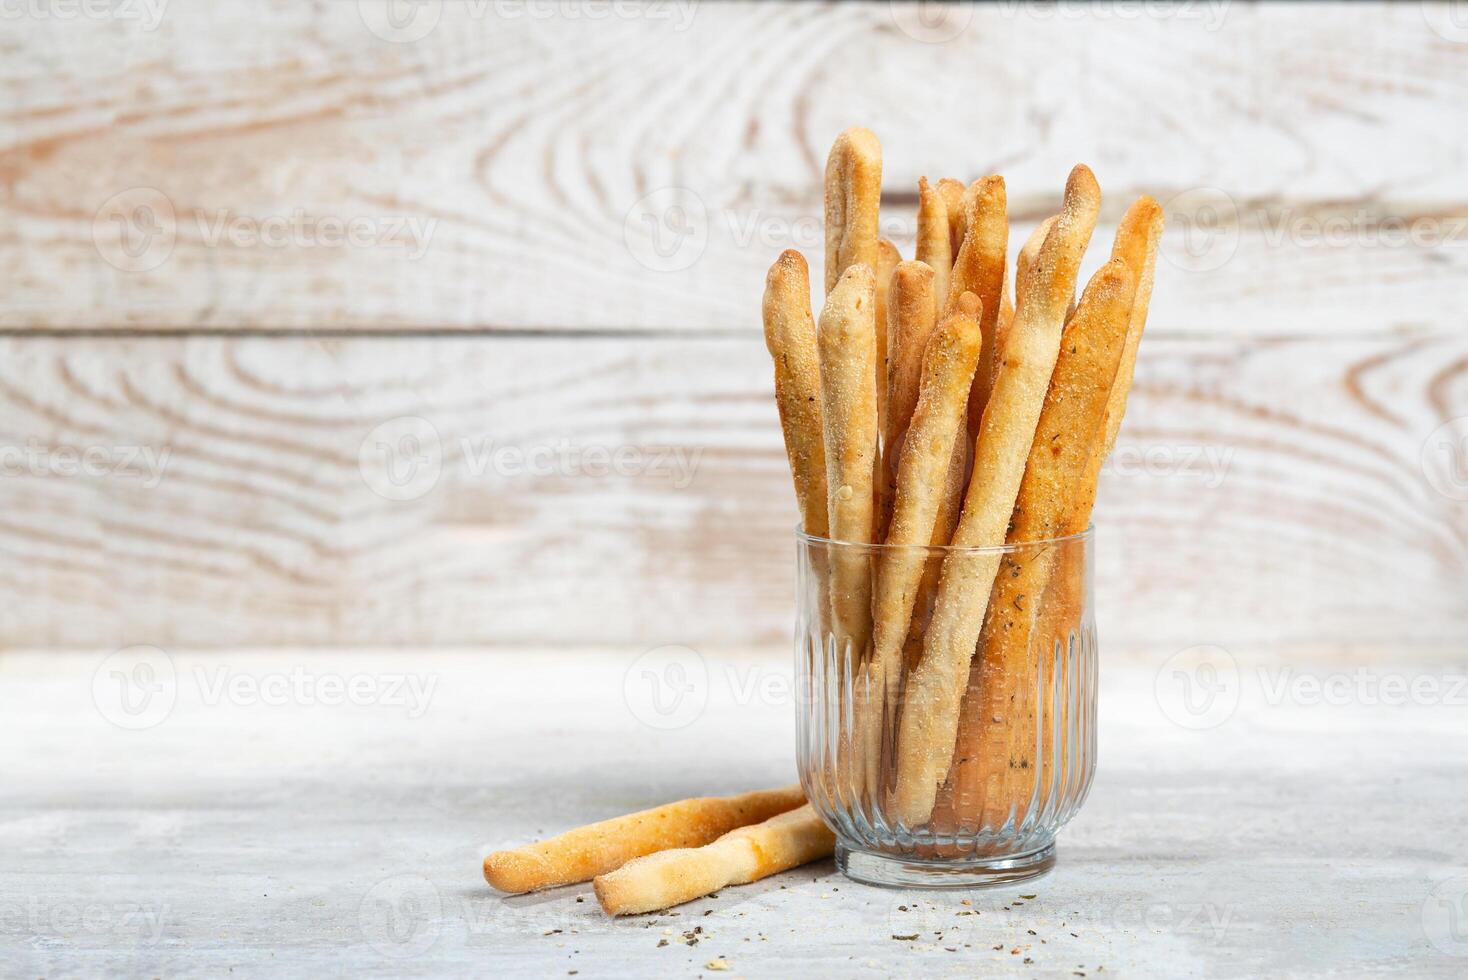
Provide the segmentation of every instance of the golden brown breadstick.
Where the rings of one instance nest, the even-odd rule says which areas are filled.
[[[1008,224],[1005,184],[1002,177],[989,176],[973,183],[965,195],[967,217],[965,238],[956,259],[950,286],[949,301],[950,306],[962,291],[973,292],[983,304],[984,312],[981,322],[983,345],[969,400],[969,418],[979,418],[988,399],[994,372],[994,352],[996,327],[1004,293],[1007,262]],[[977,435],[976,424],[970,435]]]
[[[935,325],[933,289],[936,279],[935,271],[922,262],[901,262],[894,272],[889,294],[887,338],[887,402],[882,431],[882,478],[884,486],[875,541],[885,540],[902,441],[916,403],[924,350]]]
[[[826,454],[829,536],[835,540],[862,544],[873,543],[875,466],[878,441],[875,372],[874,273],[866,264],[849,267],[829,294],[820,316],[818,334]],[[870,565],[868,557],[846,549],[836,553],[831,572],[833,626],[841,643],[851,643],[852,656],[860,656],[870,640]]]
[[[876,267],[875,320],[876,353],[875,374],[878,426],[879,433],[885,433],[888,389],[888,355],[889,351],[887,302],[891,278],[896,267],[902,260],[897,248],[889,239],[881,238],[878,245],[878,263]],[[877,489],[877,503],[879,522],[890,509],[891,484],[884,479],[886,467],[879,462]],[[884,442],[879,447],[880,459],[884,460],[889,450]],[[880,541],[882,537],[876,536],[873,540]]]
[[[892,547],[879,556],[874,603],[874,652],[867,678],[882,700],[866,717],[869,778],[874,779],[878,761],[872,749],[881,747],[880,726],[884,705],[895,713],[901,658],[927,553],[921,549],[930,544],[956,442],[965,435],[965,412],[968,392],[981,349],[980,300],[971,293],[964,293],[953,312],[934,333],[924,354],[919,398],[903,443],[891,526],[885,543]]]
[[[829,294],[848,267],[864,263],[875,273],[878,267],[878,225],[882,160],[880,143],[871,131],[859,126],[843,131],[835,141],[828,157],[825,175],[825,291]]]
[[[956,257],[966,234],[967,214],[963,200],[967,185],[960,181],[946,177],[939,180],[937,188],[944,201],[948,213],[950,236],[950,253]]]
[[[491,853],[483,861],[483,874],[490,885],[507,893],[520,893],[584,881],[620,867],[631,860],[664,849],[702,846],[742,826],[756,824],[804,805],[805,799],[799,784],[727,797],[691,798],[584,826],[522,848]]]
[[[1109,454],[1119,433],[1133,376],[1138,346],[1144,329],[1154,280],[1156,260],[1164,223],[1164,215],[1161,206],[1149,196],[1142,196],[1128,209],[1117,230],[1112,257],[1123,259],[1137,280],[1136,292],[1125,349],[1108,405],[1105,451]]]
[[[1100,190],[1090,169],[1079,164],[1068,178],[1061,217],[1048,236],[1019,296],[1014,324],[1006,340],[1005,361],[983,414],[974,456],[975,478],[970,481],[953,545],[963,548],[991,548],[1003,543],[1051,375],[1058,355],[1064,316],[1099,209]],[[898,783],[893,802],[895,817],[910,829],[926,822],[953,755],[960,703],[998,565],[998,552],[960,552],[946,558],[921,660],[909,680],[898,742]]]
[[[919,180],[919,201],[917,219],[916,259],[932,268],[934,275],[933,286],[936,303],[946,306],[953,262],[947,205],[941,193],[929,183],[925,176]],[[934,312],[941,315],[941,309]]]
[[[797,499],[805,533],[824,538],[828,530],[825,451],[819,366],[815,325],[811,314],[808,269],[805,259],[793,249],[783,252],[769,271],[762,307],[766,344],[774,362],[776,398]]]
[[[1028,237],[1017,256],[1014,285],[1017,294],[1022,283],[1027,282],[1029,274],[1044,242],[1060,216],[1054,215],[1047,218],[1036,227]]]
[[[1016,500],[1007,539],[1012,544],[1063,537],[1086,530],[1094,497],[1091,457],[1104,454],[1104,425],[1107,402],[1124,349],[1136,282],[1124,261],[1115,258],[1102,267],[1086,287],[1076,314],[1066,328]],[[1040,654],[1032,640],[1039,598],[1047,588],[1054,565],[1054,549],[1005,555],[992,591],[975,666],[977,696],[966,700],[954,761],[960,764],[948,776],[954,798],[983,803],[981,826],[999,827],[1012,809],[1022,818],[1026,806],[1036,798],[1036,780],[1051,778],[1050,760],[1036,758],[1035,704],[1033,698]],[[1089,492],[1081,484],[1089,478],[1093,486]]]
[[[667,850],[631,861],[619,869],[595,878],[594,889],[604,911],[613,916],[661,910],[709,894],[726,886],[749,883],[830,855],[834,848],[834,837],[808,804],[755,825],[735,829],[707,846],[688,849]]]

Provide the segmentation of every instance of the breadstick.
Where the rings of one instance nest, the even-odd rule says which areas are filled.
[[[1117,230],[1112,256],[1124,260],[1136,279],[1136,291],[1125,348],[1115,384],[1111,391],[1106,427],[1105,451],[1109,455],[1119,432],[1134,372],[1137,350],[1145,324],[1155,273],[1155,265],[1164,223],[1163,209],[1152,197],[1143,195],[1128,209]]]
[[[926,177],[921,177],[919,183],[919,201],[917,217],[916,259],[930,266],[934,273],[933,287],[936,303],[946,305],[953,262],[953,252],[950,237],[948,208],[941,193],[929,183]],[[944,311],[935,309],[935,317]]]
[[[970,481],[953,545],[964,548],[990,548],[1003,543],[1046,392],[1059,351],[1064,316],[1099,208],[1100,191],[1090,170],[1081,164],[1070,173],[1061,217],[1047,237],[1018,301],[1014,324],[1006,343],[1005,360],[983,414],[975,449],[974,472],[982,477]],[[898,786],[893,800],[895,817],[910,829],[926,822],[953,755],[960,703],[998,565],[998,553],[956,553],[945,558],[938,593],[921,660],[909,680],[898,740]]]
[[[825,453],[819,366],[815,325],[811,315],[808,270],[804,257],[792,249],[782,253],[768,273],[763,303],[763,316],[766,344],[774,362],[776,399],[804,532],[819,537],[826,537],[828,530]]]
[[[611,916],[663,910],[711,893],[727,886],[749,883],[830,855],[834,849],[834,837],[808,804],[757,824],[732,831],[703,847],[667,850],[634,860],[619,869],[595,878],[594,888],[602,909]]]
[[[1005,184],[1002,177],[990,176],[974,182],[964,197],[967,209],[966,235],[955,262],[949,293],[949,307],[963,291],[973,292],[983,304],[984,313],[981,323],[983,345],[969,400],[969,418],[980,418],[989,396],[994,370],[995,332],[1004,293],[1007,256],[1008,226]],[[970,435],[978,435],[976,424]]]
[[[887,239],[879,239],[875,298],[875,375],[878,427],[879,434],[886,432],[888,384],[888,325],[887,302],[891,278],[896,267],[902,260],[897,247]],[[886,467],[883,462],[890,451],[884,441],[879,447],[879,467],[877,487],[877,510],[880,524],[890,509],[891,484],[885,478]],[[872,540],[881,541],[879,535]]]
[[[825,436],[829,534],[834,540],[864,544],[873,542],[874,510],[873,482],[878,440],[875,389],[874,273],[867,265],[854,265],[845,272],[827,298],[819,320],[818,342]],[[851,644],[851,656],[861,656],[870,638],[870,577],[868,556],[843,549],[835,554],[830,579],[834,629],[840,642]]]
[[[882,464],[881,477],[884,482],[876,539],[885,540],[891,509],[902,439],[916,404],[924,351],[935,324],[933,289],[936,279],[935,271],[923,262],[901,262],[894,272],[889,292],[887,339],[887,402],[882,431]]]
[[[864,263],[874,272],[878,269],[878,220],[882,163],[880,142],[871,131],[859,126],[843,131],[835,140],[828,157],[825,175],[825,291],[829,294],[848,267]]]
[[[874,652],[868,676],[872,689],[881,693],[882,702],[866,715],[869,786],[874,782],[883,709],[895,711],[901,657],[927,555],[920,548],[931,543],[955,444],[965,430],[967,395],[981,350],[980,300],[971,293],[965,293],[948,319],[935,331],[924,352],[920,393],[902,449],[893,515],[886,545],[907,546],[885,551],[879,556],[874,603]]]
[[[956,257],[966,234],[967,214],[963,200],[966,189],[966,185],[960,181],[946,177],[939,180],[937,188],[945,203],[948,214],[950,235],[950,253]]]
[[[1123,260],[1113,259],[1094,276],[1082,296],[1077,313],[1066,328],[1013,511],[1007,539],[1010,544],[1064,537],[1086,530],[1094,494],[1081,486],[1091,470],[1091,457],[1103,454],[1106,405],[1124,349],[1136,282]],[[977,698],[966,703],[949,781],[957,799],[983,803],[981,826],[1000,827],[1011,810],[1022,820],[1024,807],[1037,800],[1036,781],[1051,778],[1049,758],[1036,758],[1034,696],[1042,653],[1032,641],[1039,600],[1047,588],[1054,565],[1055,549],[1004,555],[990,598],[975,665]]]
[[[806,802],[799,784],[727,797],[691,798],[585,826],[521,848],[491,853],[482,862],[485,880],[500,891],[515,894],[584,881],[620,867],[634,858],[670,848],[694,847],[709,843],[739,827],[759,823],[802,806]]]

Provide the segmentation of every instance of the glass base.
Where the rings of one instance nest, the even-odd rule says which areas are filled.
[[[967,889],[1007,885],[1038,878],[1051,870],[1056,863],[1056,850],[1053,842],[1028,853],[1002,857],[974,857],[948,861],[920,861],[850,849],[838,841],[835,856],[838,869],[854,881],[882,887],[932,889],[963,888]]]

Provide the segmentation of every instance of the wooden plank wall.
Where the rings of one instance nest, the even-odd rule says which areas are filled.
[[[791,626],[793,512],[756,313],[764,269],[781,247],[798,246],[819,266],[820,168],[831,136],[858,121],[884,137],[887,231],[907,244],[917,175],[1005,173],[1018,237],[1054,208],[1068,166],[1090,161],[1107,195],[1100,240],[1133,195],[1150,191],[1169,206],[1169,232],[1129,421],[1098,506],[1101,627],[1117,646],[1172,649],[1197,643],[1468,654],[1468,337],[1462,328],[1468,257],[1468,39],[1445,5],[1158,4],[1148,18],[1102,6],[793,4],[497,5],[455,0],[387,10],[386,1],[136,3],[97,17],[28,14],[0,22],[0,258],[1,642],[11,645],[175,644],[782,643]]]

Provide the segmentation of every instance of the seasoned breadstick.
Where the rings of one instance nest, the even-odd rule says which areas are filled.
[[[1007,539],[1012,544],[1068,536],[1086,529],[1095,494],[1090,458],[1103,454],[1106,405],[1124,349],[1136,282],[1124,261],[1114,258],[1091,279],[1064,334],[1014,508]],[[1049,759],[1035,759],[1035,685],[1041,653],[1032,642],[1038,599],[1047,589],[1054,564],[1054,549],[1005,555],[990,597],[977,660],[977,696],[967,698],[949,782],[956,798],[983,803],[981,826],[999,827],[1012,809],[1022,818],[1024,807],[1037,797],[1035,780],[1051,778]],[[1081,485],[1089,477],[1091,493]]]
[[[1007,257],[1008,225],[1005,184],[1002,177],[989,176],[973,183],[964,197],[967,210],[966,236],[955,261],[949,296],[950,308],[962,291],[974,292],[983,305],[984,313],[981,323],[983,345],[969,400],[969,418],[979,418],[988,399],[994,372],[995,332],[1004,293]],[[976,424],[970,435],[977,435]]]
[[[897,247],[889,239],[881,238],[878,247],[878,262],[876,267],[875,318],[876,357],[875,373],[878,425],[878,433],[885,433],[889,374],[888,363],[889,344],[887,336],[888,330],[887,300],[892,275],[896,267],[902,260]],[[890,510],[891,485],[884,479],[879,479],[877,485],[877,503],[879,519]],[[884,441],[878,449],[884,460],[889,451]],[[877,475],[884,476],[885,469]],[[882,540],[879,535],[874,540]]]
[[[948,208],[941,193],[929,183],[925,176],[919,180],[919,200],[917,221],[916,259],[931,267],[934,273],[933,287],[937,304],[946,305],[953,262],[953,252],[950,237]],[[935,309],[935,316],[944,311]]]
[[[766,344],[774,362],[776,398],[797,499],[805,533],[824,538],[828,531],[825,450],[816,331],[810,308],[808,269],[805,259],[793,249],[783,252],[769,271],[762,307]]]
[[[1005,361],[985,409],[975,449],[974,472],[981,476],[971,480],[953,545],[964,548],[990,548],[1003,543],[1051,375],[1058,355],[1064,316],[1099,209],[1100,191],[1090,170],[1081,164],[1070,173],[1061,217],[1051,231],[1020,294],[1013,327],[1006,342]],[[893,801],[896,818],[910,828],[926,822],[953,754],[960,703],[998,565],[998,552],[977,554],[957,553],[946,558],[922,657],[908,684],[898,743],[898,785]]]
[[[906,639],[927,554],[919,548],[930,545],[956,443],[964,431],[967,396],[981,348],[980,300],[971,293],[965,293],[948,319],[935,331],[924,353],[920,393],[902,449],[892,522],[886,541],[889,546],[906,546],[886,550],[879,556],[874,603],[874,654],[868,676],[875,690],[883,692],[881,705],[868,716],[868,751],[881,745],[880,729],[882,705],[895,710],[901,651]],[[877,762],[874,752],[867,760],[873,776]]]
[[[727,886],[749,883],[830,855],[834,848],[834,837],[808,804],[758,824],[731,831],[710,844],[698,848],[667,850],[634,860],[619,869],[595,878],[594,889],[604,911],[611,916],[663,910],[711,893]]]
[[[843,131],[835,141],[828,157],[825,175],[825,291],[829,294],[848,267],[864,263],[874,272],[878,269],[878,223],[882,162],[880,141],[869,129],[854,127]]]
[[[875,541],[885,540],[889,521],[902,440],[916,403],[924,350],[935,325],[933,289],[936,278],[935,271],[923,262],[901,262],[894,273],[889,293],[887,343],[886,413],[883,417],[881,477],[884,489],[880,497],[881,505]]]
[[[1136,279],[1136,294],[1131,314],[1126,346],[1117,375],[1117,382],[1112,388],[1107,416],[1105,450],[1109,454],[1117,438],[1131,385],[1138,346],[1144,329],[1155,273],[1156,260],[1164,223],[1163,209],[1151,196],[1142,196],[1128,209],[1117,230],[1112,256],[1124,260]]]
[[[950,251],[956,257],[966,234],[967,214],[963,200],[966,189],[966,185],[960,181],[946,177],[939,180],[937,188],[945,203],[949,219],[950,241]]]
[[[873,542],[874,514],[874,474],[878,441],[875,374],[874,274],[867,265],[854,265],[844,273],[828,297],[820,316],[818,335],[826,456],[829,536],[835,540],[864,544]],[[831,573],[833,625],[840,641],[851,644],[852,656],[861,655],[870,639],[870,574],[868,557],[844,549],[836,554]]]
[[[1021,285],[1028,281],[1028,277],[1040,250],[1059,217],[1055,215],[1047,218],[1036,227],[1028,237],[1017,256],[1015,278],[1014,282],[1017,293]]]
[[[620,867],[634,858],[670,848],[694,847],[709,843],[739,827],[756,824],[801,806],[806,801],[799,784],[727,797],[691,798],[585,826],[519,849],[491,853],[483,861],[483,873],[488,884],[507,893],[521,893],[584,881]]]

